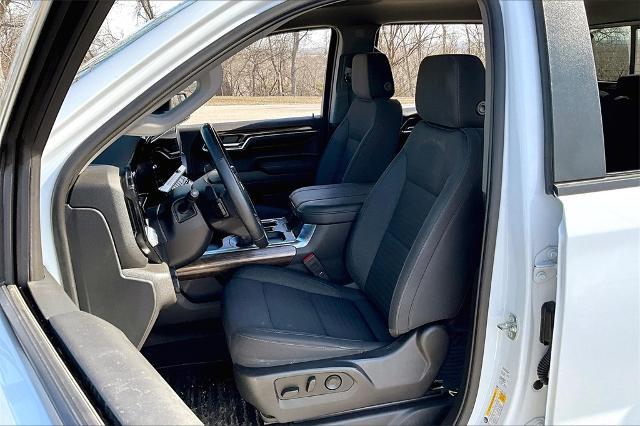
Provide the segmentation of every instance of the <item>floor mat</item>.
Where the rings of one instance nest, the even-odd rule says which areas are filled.
[[[225,363],[207,363],[159,368],[158,371],[205,425],[261,425],[262,421],[257,410],[242,399],[236,388],[232,373],[231,366]]]
[[[197,322],[156,328],[143,348],[142,353],[205,425],[262,425],[261,418],[257,410],[243,400],[238,392],[234,381],[231,360],[226,348],[226,342],[220,321],[203,321]]]

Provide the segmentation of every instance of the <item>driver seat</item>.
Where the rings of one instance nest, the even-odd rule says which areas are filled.
[[[355,285],[343,286],[280,267],[256,266],[240,269],[226,286],[224,297],[224,325],[240,394],[262,412],[267,422],[297,421],[374,405],[420,397],[427,391],[446,356],[449,338],[441,322],[457,315],[468,287],[474,279],[478,265],[483,213],[481,191],[484,68],[478,57],[467,55],[443,55],[424,58],[420,66],[416,92],[416,109],[422,120],[416,125],[404,146],[372,189],[352,229],[346,252],[347,266]]]

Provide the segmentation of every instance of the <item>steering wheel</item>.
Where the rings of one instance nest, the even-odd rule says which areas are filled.
[[[220,177],[238,214],[254,243],[258,247],[263,248],[268,245],[268,239],[260,220],[257,215],[255,208],[246,190],[240,181],[234,168],[232,168],[226,156],[224,148],[216,132],[210,124],[204,124],[200,131],[209,152]]]

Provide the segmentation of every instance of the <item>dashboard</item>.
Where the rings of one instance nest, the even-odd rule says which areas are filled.
[[[119,169],[122,188],[136,242],[142,252],[153,262],[165,262],[172,266],[180,266],[199,256],[213,239],[210,227],[225,219],[216,208],[221,203],[219,198],[224,192],[224,186],[213,184],[202,193],[196,204],[188,198],[193,186],[203,189],[203,176],[214,169],[208,151],[202,149],[204,142],[199,132],[189,132],[189,136],[183,141],[180,134],[149,138],[124,136],[115,141],[92,162],[92,166],[103,165],[114,166]]]
[[[140,206],[144,210],[153,208],[164,201],[169,191],[183,185],[190,184],[198,178],[214,169],[200,132],[190,131],[152,138],[125,136],[120,138],[112,144],[91,163],[95,165],[102,164],[116,166],[120,168],[122,172],[127,174],[130,181],[135,188]]]

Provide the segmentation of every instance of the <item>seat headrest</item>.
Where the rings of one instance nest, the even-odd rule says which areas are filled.
[[[485,72],[484,66],[478,57],[471,55],[450,54],[446,55],[427,56],[421,63],[418,74],[415,101],[417,112],[424,121],[438,125],[453,128],[463,128],[482,127],[484,122]]]
[[[355,54],[352,61],[352,87],[353,91],[358,98],[368,99],[381,98],[390,98],[394,93],[394,85],[390,65],[386,55],[378,52],[374,53]]]
[[[618,96],[626,96],[632,99],[637,99],[640,95],[640,75],[635,74],[633,75],[620,76],[616,84],[616,89],[615,94]]]

